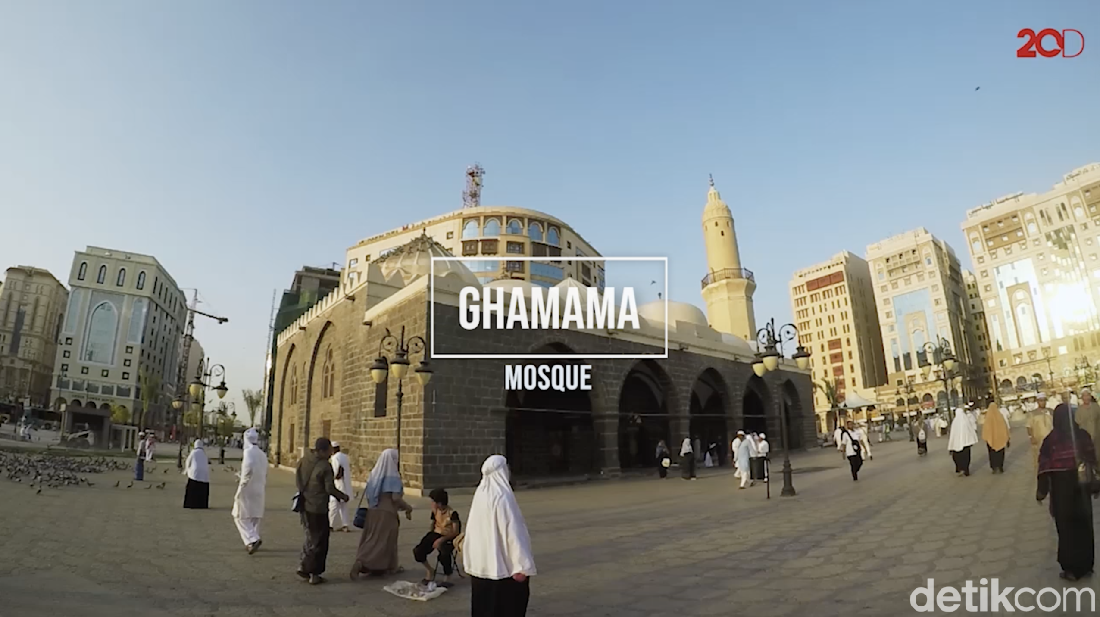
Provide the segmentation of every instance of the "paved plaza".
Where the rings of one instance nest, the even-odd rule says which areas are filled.
[[[944,439],[932,440],[930,456],[921,459],[907,440],[877,445],[857,484],[852,482],[841,456],[830,448],[794,457],[796,498],[779,498],[779,477],[769,501],[761,484],[741,492],[729,471],[709,472],[697,481],[638,479],[518,492],[518,498],[530,527],[539,575],[533,579],[530,615],[669,617],[673,615],[910,615],[909,593],[931,576],[939,586],[998,576],[1004,585],[1061,588],[1055,556],[1056,537],[1045,507],[1037,505],[1025,434],[1016,429],[1005,476],[990,475],[984,450],[975,452],[972,478],[956,478]],[[423,603],[396,598],[382,591],[383,580],[348,581],[358,533],[333,535],[327,585],[303,585],[294,574],[302,538],[296,515],[289,511],[293,475],[273,470],[269,477],[263,547],[254,557],[246,554],[230,517],[235,475],[214,464],[210,511],[184,511],[181,506],[184,480],[167,459],[149,478],[168,485],[162,490],[127,486],[126,473],[93,475],[95,486],[42,492],[0,478],[0,501],[4,524],[0,537],[0,616],[258,616],[469,615],[468,583],[463,582],[437,600]],[[428,526],[427,500],[413,498],[414,522],[402,521],[400,547],[407,581],[420,578],[410,551]],[[457,495],[452,503],[465,516],[471,496]]]

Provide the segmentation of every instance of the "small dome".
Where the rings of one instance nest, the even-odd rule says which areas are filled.
[[[709,324],[705,315],[698,307],[688,303],[668,301],[668,323],[673,326],[678,322],[683,322],[707,328]],[[641,305],[638,310],[640,316],[650,322],[665,323],[665,301],[661,300]]]
[[[754,355],[756,353],[752,345],[744,339],[735,335],[727,333],[722,333],[721,338],[723,343],[730,346],[743,353]]]
[[[432,257],[453,257],[449,250],[442,246],[424,232],[422,235],[382,256],[373,262],[379,266],[386,280],[392,280],[394,273],[401,273],[403,284],[407,285],[421,276],[428,276],[432,271]],[[462,262],[456,260],[434,261],[434,273],[437,278],[451,274],[455,274],[466,284],[477,286],[481,283]]]

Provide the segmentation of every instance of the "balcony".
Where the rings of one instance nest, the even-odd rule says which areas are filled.
[[[713,283],[724,280],[737,279],[743,279],[748,281],[755,282],[752,271],[742,268],[727,268],[711,272],[701,280],[701,287],[704,288]]]

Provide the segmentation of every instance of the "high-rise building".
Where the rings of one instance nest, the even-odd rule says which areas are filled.
[[[702,219],[707,260],[708,273],[702,280],[702,294],[707,306],[707,315],[710,326],[720,332],[731,334],[752,342],[756,336],[753,296],[756,286],[753,273],[742,267],[732,213],[715,187],[712,178]]]
[[[815,390],[814,405],[822,432],[831,432],[836,418],[828,414],[834,407],[826,392],[829,387],[835,388],[837,402],[842,402],[850,389],[871,389],[883,383],[886,378],[882,341],[872,279],[868,262],[846,250],[825,262],[795,272],[789,285],[793,312],[802,343],[811,354],[812,378],[818,386]]]
[[[996,387],[992,363],[989,335],[983,301],[980,296],[979,286],[976,275],[968,270],[964,270],[963,274],[969,306],[969,323],[970,329],[969,336],[974,364],[986,389],[986,398],[990,400]]]
[[[65,429],[70,429],[74,423],[89,424],[105,431],[113,407],[122,407],[136,422],[140,416],[143,401],[139,377],[143,372],[160,385],[151,407],[163,406],[175,394],[181,339],[187,310],[185,297],[173,278],[155,257],[105,248],[89,246],[86,250],[76,252],[69,278],[71,292],[58,347],[52,398],[56,406],[65,410]],[[158,409],[149,409],[147,415],[157,413]]]
[[[51,378],[53,371],[59,329],[68,299],[68,290],[49,271],[29,266],[17,266],[6,269],[6,282],[0,290],[0,381],[0,401],[21,402],[44,408],[49,407]]]
[[[923,409],[946,408],[986,394],[986,389],[980,386],[980,371],[976,369],[970,342],[969,307],[960,263],[952,248],[922,227],[868,246],[866,257],[871,270],[884,350],[887,378],[886,387],[904,388],[908,381],[913,387]],[[946,349],[957,361],[949,384],[944,383],[942,369]]]
[[[989,335],[993,368],[1001,397],[1011,401],[1036,389],[1069,387],[1095,381],[1100,359],[1100,174],[1100,164],[1091,164],[1068,173],[1048,192],[1041,194],[1014,193],[969,211],[963,226],[976,272],[979,296],[983,302]]]

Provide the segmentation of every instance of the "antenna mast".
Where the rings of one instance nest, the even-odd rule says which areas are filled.
[[[466,174],[467,178],[466,184],[466,188],[463,194],[463,208],[469,208],[478,207],[481,205],[480,200],[483,183],[483,177],[486,171],[476,162],[473,166],[467,168]]]

